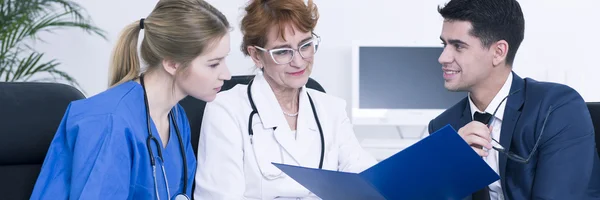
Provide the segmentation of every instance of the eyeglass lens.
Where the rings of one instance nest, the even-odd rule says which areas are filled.
[[[290,48],[282,48],[280,49],[275,49],[271,50],[271,55],[274,61],[279,64],[285,64],[291,62],[294,56],[294,50]],[[314,39],[299,47],[298,52],[299,52],[301,57],[306,59],[308,58],[312,58],[316,52],[317,48],[316,40]]]

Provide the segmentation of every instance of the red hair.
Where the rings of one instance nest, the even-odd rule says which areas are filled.
[[[318,10],[315,4],[310,0],[305,5],[304,0],[252,0],[245,8],[246,14],[241,22],[241,31],[243,35],[241,50],[245,55],[249,55],[247,48],[249,46],[258,46],[263,47],[267,42],[267,33],[272,26],[277,26],[279,35],[285,40],[284,34],[286,26],[290,24],[302,32],[312,32],[316,26],[319,17]]]

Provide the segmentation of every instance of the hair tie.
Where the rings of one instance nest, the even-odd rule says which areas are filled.
[[[144,20],[146,19],[142,18],[141,19],[139,23],[141,24],[139,24],[140,28],[140,29],[144,29]]]

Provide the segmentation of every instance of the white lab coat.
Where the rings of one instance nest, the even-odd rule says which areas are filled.
[[[346,104],[343,100],[315,90],[303,88],[300,93],[297,127],[297,135],[290,129],[273,92],[263,76],[259,74],[255,78],[251,90],[253,98],[259,114],[253,116],[253,146],[250,142],[248,131],[249,116],[252,110],[247,94],[247,85],[238,85],[227,91],[219,93],[215,101],[207,104],[203,118],[198,151],[198,167],[196,171],[194,197],[199,200],[280,199],[319,199],[275,166],[270,162],[318,168],[321,152],[320,134],[308,99],[307,91],[312,98],[322,127],[325,140],[325,152],[323,169],[351,172],[360,172],[377,163],[372,156],[362,149],[354,134],[352,125],[345,111]]]

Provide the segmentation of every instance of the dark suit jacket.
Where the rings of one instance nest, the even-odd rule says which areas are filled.
[[[499,170],[503,192],[505,199],[512,200],[537,199],[548,199],[569,200],[600,199],[600,162],[595,148],[594,129],[589,112],[583,99],[575,90],[567,86],[555,83],[539,82],[529,78],[523,79],[513,73],[511,94],[508,98],[502,123],[500,138],[500,144],[509,150],[525,158],[529,155],[540,133],[550,106],[552,110],[550,114],[537,150],[528,164],[524,164],[512,161],[503,154],[499,152]],[[448,124],[457,130],[472,121],[468,98],[465,98],[431,121],[429,125],[429,134]]]

